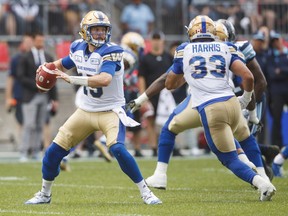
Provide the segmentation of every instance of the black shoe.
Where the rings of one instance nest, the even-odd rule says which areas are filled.
[[[273,161],[277,154],[279,154],[280,150],[279,146],[275,145],[270,145],[265,148],[267,148],[265,152],[266,153],[262,153],[265,157],[265,158],[267,165],[271,166]]]
[[[82,156],[78,153],[76,153],[71,157],[74,159],[80,158]]]
[[[272,169],[267,163],[267,162],[263,156],[262,157],[262,161],[264,169],[266,174],[269,178],[271,182],[272,182],[272,181],[274,177],[274,175]]]
[[[141,150],[135,150],[135,152],[134,156],[137,157],[143,157],[143,154],[139,151]]]
[[[180,152],[180,150],[175,148],[173,151],[173,156],[177,156],[182,157],[183,156]]]

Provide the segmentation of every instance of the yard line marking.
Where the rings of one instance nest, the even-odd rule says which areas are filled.
[[[60,212],[46,212],[30,211],[22,211],[10,210],[0,209],[0,213],[8,213],[23,214],[29,214],[44,215],[64,215],[64,213]]]
[[[114,189],[123,190],[137,190],[137,188],[126,187],[116,186],[109,186],[109,187],[94,185],[84,185],[64,184],[55,184],[57,183],[53,184],[53,187],[57,187],[84,188],[91,188],[107,190],[116,190]],[[36,186],[40,187],[41,185],[41,183],[27,183],[27,184],[11,182],[0,182],[0,185],[4,185],[21,186]],[[212,190],[211,188],[207,189],[208,188],[203,188],[199,191],[216,191],[231,192],[240,191],[238,190],[218,188],[220,189],[214,189]],[[192,191],[196,192],[195,187],[194,189],[192,185],[191,188],[170,188],[167,190],[172,191]],[[250,190],[252,189],[248,186],[247,189],[241,189],[241,191],[250,192],[254,192],[254,190]]]
[[[0,181],[23,181],[28,179],[25,177],[10,176],[9,176],[0,176]]]

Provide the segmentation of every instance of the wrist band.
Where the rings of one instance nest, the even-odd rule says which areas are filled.
[[[88,77],[78,76],[69,76],[70,82],[71,84],[84,86],[88,86]]]
[[[136,104],[142,104],[143,103],[149,99],[146,93],[144,91],[144,93],[140,95],[137,99],[135,99]]]

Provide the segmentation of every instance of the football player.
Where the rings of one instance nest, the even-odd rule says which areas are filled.
[[[80,32],[81,39],[75,41],[71,44],[70,53],[66,58],[55,60],[57,78],[62,79],[71,84],[83,86],[82,94],[78,109],[74,112],[59,130],[50,147],[46,150],[42,165],[42,189],[26,202],[26,204],[43,204],[51,202],[51,189],[53,182],[59,173],[59,166],[62,159],[68,154],[70,149],[76,145],[90,134],[98,130],[103,132],[107,139],[106,144],[117,160],[122,170],[139,188],[142,199],[145,204],[158,204],[163,203],[152,192],[146,184],[136,162],[126,149],[124,144],[125,136],[125,126],[136,126],[140,124],[127,116],[124,110],[125,100],[123,90],[123,76],[124,72],[123,61],[123,49],[119,46],[110,42],[111,32],[111,25],[107,16],[102,11],[90,11],[85,15],[80,24]],[[75,67],[81,76],[70,76],[63,72]]]
[[[265,77],[256,59],[256,53],[253,48],[252,44],[248,41],[235,41],[236,37],[235,33],[235,29],[232,23],[228,20],[220,19],[218,21],[224,24],[227,29],[228,33],[228,41],[233,42],[243,54],[245,58],[246,64],[252,73],[254,77],[255,82],[254,93],[255,97],[252,98],[256,100],[253,100],[247,107],[248,115],[246,116],[248,120],[251,133],[256,136],[259,131],[261,131],[262,125],[260,121],[263,116],[266,104],[266,99],[265,92],[267,84]],[[273,178],[273,173],[270,166],[274,158],[279,152],[278,146],[274,145],[264,145],[258,143],[260,150],[262,154],[266,159],[262,162],[264,166],[266,173],[269,177],[271,181]],[[237,96],[243,93],[241,86],[241,80],[236,75],[233,79],[235,87],[234,91]],[[251,153],[250,157],[254,157],[256,155]]]
[[[282,167],[284,163],[285,159],[286,161],[288,157],[288,147],[286,147],[288,146],[284,147],[281,151],[274,159],[272,164],[272,168],[274,175],[274,176],[279,177],[283,177],[283,173],[282,169],[283,169]]]
[[[276,190],[270,182],[254,172],[251,168],[241,161],[238,157],[234,140],[234,135],[237,140],[242,141],[240,145],[252,145],[258,147],[250,135],[249,129],[242,114],[241,109],[245,109],[251,100],[254,88],[254,79],[252,74],[238,56],[230,52],[232,48],[221,42],[214,42],[216,31],[214,22],[208,16],[198,16],[190,22],[187,31],[190,42],[183,50],[183,61],[177,63],[184,70],[169,73],[165,82],[166,89],[174,89],[178,81],[182,82],[184,77],[190,88],[192,104],[191,108],[195,109],[199,113],[209,147],[217,156],[220,161],[237,176],[243,180],[258,188],[260,192],[260,201],[270,201]],[[237,99],[229,83],[229,76],[230,70],[238,76],[242,77],[242,82],[244,93]]]
[[[157,165],[154,174],[146,179],[148,185],[156,188],[165,189],[167,185],[167,171],[168,165],[170,158],[171,152],[174,147],[176,135],[188,129],[202,126],[199,116],[196,110],[190,109],[191,105],[191,95],[188,96],[174,111],[170,116],[166,123],[162,129],[159,140],[158,148],[158,152],[159,152]],[[254,138],[250,136],[251,142],[254,143],[251,148],[245,151],[251,151],[253,156],[252,159],[248,158],[254,163],[251,163],[241,149],[241,147],[235,139],[235,141],[240,159],[252,168],[256,166],[257,172],[265,178],[268,179],[268,178],[264,170],[259,149],[255,143],[256,142]],[[135,100],[131,102],[132,110],[133,111],[139,107],[142,103],[155,94],[155,92],[160,91],[165,87],[165,83],[167,75],[167,73],[158,78],[141,96]],[[183,49],[189,43],[182,43],[177,49],[175,54],[174,63],[171,67],[167,72],[171,71],[182,71],[182,65],[177,63],[180,62],[181,64],[183,57]],[[228,36],[226,28],[220,25],[221,23],[217,21],[217,36],[219,40],[223,41],[227,40]],[[230,42],[231,49],[235,49]],[[231,87],[233,84],[231,81],[230,83]],[[240,55],[238,52],[235,54]],[[245,145],[245,142],[241,144]],[[182,82],[185,83],[184,79]]]

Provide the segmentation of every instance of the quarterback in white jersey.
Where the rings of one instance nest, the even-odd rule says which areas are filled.
[[[71,46],[69,56],[54,62],[57,69],[54,71],[59,79],[62,79],[71,84],[80,85],[84,87],[78,104],[78,108],[68,119],[60,129],[49,148],[46,150],[42,165],[42,189],[26,202],[26,204],[43,204],[51,202],[51,190],[54,179],[59,175],[59,166],[62,159],[69,153],[70,149],[95,131],[102,131],[105,135],[107,139],[106,144],[117,160],[123,172],[136,184],[140,191],[141,197],[145,204],[162,204],[161,200],[156,197],[148,187],[144,180],[136,162],[124,146],[125,136],[125,126],[134,126],[139,124],[132,119],[127,117],[123,108],[125,104],[123,89],[123,50],[120,46],[110,43],[111,29],[111,25],[107,16],[102,11],[91,11],[83,17],[80,25],[81,31],[79,32],[82,39],[74,41]],[[75,66],[80,76],[70,76],[62,71],[73,68]]]
[[[208,16],[198,16],[190,22],[187,30],[191,43],[184,48],[183,57],[183,64],[184,76],[191,89],[192,96],[192,107],[196,109],[201,117],[201,121],[205,131],[205,136],[210,148],[217,156],[220,161],[237,176],[243,180],[253,185],[259,189],[261,193],[260,200],[263,201],[270,200],[274,194],[276,189],[271,183],[255,173],[251,168],[239,160],[234,142],[234,135],[237,140],[242,140],[247,137],[247,142],[252,143],[247,125],[241,112],[241,107],[245,108],[251,100],[254,84],[253,76],[249,70],[238,57],[230,53],[227,45],[219,42],[214,42],[215,31],[216,31],[214,22]],[[243,82],[244,93],[238,100],[235,96],[229,84],[229,69],[242,78]],[[165,86],[170,89],[168,75]],[[182,72],[174,82],[181,79]]]
[[[123,54],[123,49],[119,46],[115,44],[111,43],[106,43],[91,53],[87,50],[88,44],[82,39],[78,40],[74,41],[71,45],[69,57],[63,59],[62,64],[66,69],[70,69],[71,66],[76,67],[79,75],[85,77],[90,77],[95,75],[99,75],[102,71],[101,67],[114,62],[116,65],[115,72],[112,79],[110,84],[106,86],[105,85],[100,87],[95,86],[94,88],[89,86],[85,86],[80,96],[81,100],[78,107],[88,112],[94,112],[112,110],[115,108],[123,106],[125,103],[123,89],[123,79],[124,69],[122,60]]]

